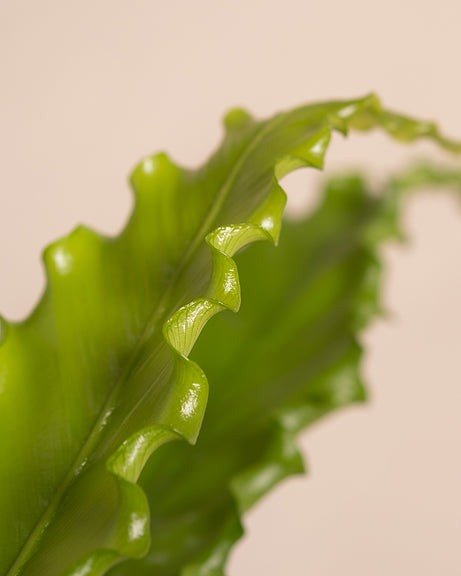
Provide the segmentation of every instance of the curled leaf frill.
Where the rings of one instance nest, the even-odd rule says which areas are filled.
[[[460,145],[442,137],[434,125],[384,111],[373,94],[362,99],[309,105],[259,122],[240,109],[226,115],[224,141],[205,165],[196,171],[179,168],[164,154],[148,157],[134,170],[131,179],[136,204],[126,228],[115,238],[106,238],[82,226],[46,249],[44,258],[48,285],[38,306],[26,321],[15,324],[0,320],[0,437],[16,439],[3,445],[0,472],[5,488],[0,496],[3,524],[0,533],[6,552],[0,552],[0,573],[9,576],[99,576],[124,559],[144,557],[150,549],[150,518],[147,497],[137,480],[149,458],[163,443],[182,438],[194,444],[200,431],[208,396],[208,382],[201,368],[188,357],[202,329],[211,317],[223,310],[239,311],[241,295],[235,254],[254,241],[278,242],[286,196],[278,181],[289,172],[302,167],[321,169],[333,129],[346,135],[349,128],[365,130],[378,126],[404,142],[428,137],[450,151],[460,151]],[[248,474],[232,480],[234,494],[241,494],[238,508],[243,511],[280,478],[302,468],[286,413],[279,421],[274,445],[288,466],[268,475],[269,463],[255,462]],[[205,568],[191,568],[191,573],[206,574]]]

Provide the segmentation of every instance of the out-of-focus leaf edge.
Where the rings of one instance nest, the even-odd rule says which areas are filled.
[[[229,490],[235,501],[235,516],[230,516],[213,544],[191,563],[185,566],[181,572],[181,576],[225,576],[224,569],[229,553],[234,545],[245,533],[240,517],[272,488],[283,480],[291,476],[306,473],[303,457],[298,448],[296,439],[299,432],[331,412],[367,400],[367,390],[360,377],[362,357],[365,351],[360,341],[360,334],[375,318],[385,314],[381,300],[383,263],[380,257],[380,249],[385,242],[392,240],[401,242],[406,240],[405,232],[401,227],[400,220],[402,203],[414,191],[425,187],[451,189],[461,193],[461,173],[459,169],[426,164],[420,164],[400,173],[388,181],[381,192],[385,201],[381,212],[366,228],[357,247],[368,254],[372,269],[363,277],[351,320],[351,327],[356,344],[353,353],[327,373],[327,379],[344,379],[357,380],[360,384],[350,388],[352,393],[340,399],[334,399],[335,386],[326,387],[321,401],[330,407],[321,411],[313,411],[311,406],[300,402],[280,410],[273,416],[271,441],[264,459],[254,463],[248,469],[229,479]],[[347,185],[348,177],[336,176],[334,180],[336,185]]]
[[[203,327],[212,316],[225,309],[238,311],[240,303],[240,288],[237,269],[233,256],[246,245],[262,240],[277,244],[286,196],[279,183],[280,179],[290,172],[303,167],[323,168],[324,157],[334,130],[346,135],[350,129],[367,130],[378,126],[397,139],[406,142],[426,137],[450,152],[461,152],[461,144],[443,137],[433,123],[417,121],[383,110],[377,97],[372,94],[359,101],[359,105],[349,111],[343,108],[340,114],[334,113],[328,116],[323,129],[315,133],[313,138],[287,156],[278,159],[275,163],[272,189],[269,195],[246,222],[220,228],[207,235],[206,241],[212,253],[214,270],[207,292],[174,313],[163,327],[164,338],[175,352],[178,372],[186,384],[176,391],[183,397],[182,403],[191,408],[181,427],[150,426],[129,437],[107,461],[107,468],[116,478],[121,496],[117,530],[117,545],[112,549],[97,549],[86,555],[67,569],[62,576],[99,576],[125,558],[139,558],[148,552],[150,542],[149,525],[149,510],[145,494],[137,482],[144,465],[153,451],[166,442],[181,438],[193,444],[196,440],[204,416],[197,396],[206,395],[208,385],[205,375],[198,365],[189,359],[188,355]],[[272,462],[257,463],[241,477],[230,480],[239,513],[244,511],[269,489],[287,475],[302,472],[302,460],[294,443],[295,430],[287,426],[288,416],[281,414],[278,420],[281,433],[276,435],[275,458]],[[230,522],[218,536],[214,547],[192,565],[184,567],[182,576],[220,575],[229,550],[242,531],[238,524]],[[227,129],[240,122],[241,111],[237,110],[227,114],[225,121]],[[8,322],[0,316],[0,343],[8,336]],[[259,482],[264,475],[271,481]],[[269,475],[268,466],[274,467]],[[45,256],[45,269],[49,265]]]

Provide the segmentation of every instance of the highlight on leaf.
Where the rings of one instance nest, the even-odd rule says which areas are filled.
[[[285,259],[271,264],[269,252],[253,249],[238,256],[240,274],[249,276],[248,294],[253,307],[232,318],[220,314],[226,333],[208,331],[197,339],[206,323],[218,312],[240,308],[240,280],[234,255],[247,245],[262,240],[278,243],[285,196],[278,179],[299,167],[321,168],[332,132],[379,127],[403,142],[427,137],[449,151],[461,151],[461,145],[441,136],[434,125],[384,111],[374,95],[357,100],[313,104],[258,121],[239,109],[226,115],[224,141],[204,166],[196,170],[180,169],[164,153],[143,160],[131,177],[136,202],[130,220],[121,235],[108,239],[82,226],[49,247],[44,254],[48,285],[36,310],[23,323],[1,323],[0,376],[3,385],[0,400],[1,476],[0,574],[32,576],[41,574],[74,576],[112,574],[220,574],[231,545],[241,533],[239,516],[277,481],[304,468],[293,438],[298,430],[328,412],[364,396],[358,368],[361,351],[355,335],[377,309],[376,283],[380,267],[375,247],[395,229],[396,193],[393,188],[378,199],[370,197],[360,179],[330,185],[323,205],[304,228],[288,227]],[[205,366],[214,386],[199,443],[193,448],[182,442],[159,448],[174,439],[196,443],[208,398],[208,383],[201,366]],[[306,259],[301,266],[292,257],[302,245]],[[233,332],[246,317],[245,336]],[[192,361],[189,356],[196,341],[199,346]],[[268,270],[273,275],[261,283]]]

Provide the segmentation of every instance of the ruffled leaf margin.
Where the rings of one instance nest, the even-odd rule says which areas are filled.
[[[174,406],[180,406],[182,419],[173,418],[170,423],[166,414],[161,425],[153,425],[140,430],[126,439],[107,461],[106,468],[116,479],[120,498],[115,542],[110,547],[91,551],[67,569],[63,576],[99,576],[125,558],[139,558],[146,554],[150,546],[149,509],[145,494],[137,482],[144,465],[153,451],[166,442],[181,438],[193,444],[199,434],[209,385],[201,368],[187,357],[203,327],[212,316],[225,309],[237,312],[240,305],[240,285],[236,263],[233,258],[236,252],[251,243],[264,240],[277,244],[285,199],[279,180],[291,171],[303,167],[322,168],[333,130],[347,135],[349,129],[366,130],[379,127],[398,140],[409,142],[422,138],[430,139],[448,151],[461,152],[461,145],[441,136],[434,124],[410,119],[383,110],[376,96],[372,95],[361,100],[334,104],[331,111],[319,125],[315,125],[309,137],[291,149],[289,153],[279,158],[269,159],[273,164],[273,177],[270,191],[245,221],[217,228],[205,237],[212,255],[213,273],[206,293],[178,309],[163,326],[164,338],[174,352],[176,380]],[[292,425],[293,421],[305,422],[305,418],[294,414],[285,414],[279,421],[280,428],[276,438],[277,456],[274,460],[279,468],[268,474],[271,462],[257,463],[248,474],[233,481],[233,490],[237,498],[239,511],[244,511],[266,491],[283,477],[301,469],[300,459],[293,441],[294,432],[300,427]],[[202,559],[199,566],[190,566],[184,573],[188,575],[221,574],[221,560],[216,562],[217,555],[223,558],[227,553],[226,534],[207,560]],[[247,117],[242,111],[235,111],[227,115],[225,122],[227,130],[238,130]],[[30,547],[26,554],[7,572],[8,576],[19,575],[27,559],[33,555],[34,548]],[[54,246],[54,252],[46,259],[48,276],[53,274],[52,268],[57,262],[65,266],[56,256],[56,246],[73,239],[69,237]],[[8,333],[8,323],[2,319],[0,336],[3,340]],[[269,132],[272,123],[283,122],[284,113],[275,117],[266,127]],[[145,160],[135,171],[133,179],[148,166]],[[167,161],[162,157],[149,158],[149,165]],[[249,487],[252,483],[256,487],[253,495]],[[260,483],[261,473],[267,481]],[[84,228],[79,233],[92,233]],[[91,242],[98,243],[94,235]],[[240,491],[245,497],[239,498]]]

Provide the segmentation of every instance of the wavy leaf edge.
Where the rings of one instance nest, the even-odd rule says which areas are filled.
[[[206,293],[178,309],[163,325],[164,338],[175,354],[176,368],[186,374],[188,384],[175,392],[182,406],[183,424],[181,428],[164,425],[153,425],[140,430],[126,439],[107,461],[106,468],[116,479],[120,497],[120,505],[117,523],[117,545],[113,548],[99,548],[90,552],[69,567],[62,576],[101,576],[112,567],[127,558],[140,558],[147,553],[150,543],[149,508],[145,494],[137,481],[150,455],[164,443],[180,439],[194,444],[199,433],[204,413],[197,398],[207,398],[208,383],[204,372],[188,356],[202,329],[211,317],[223,310],[238,311],[241,297],[237,266],[233,257],[239,250],[257,241],[265,241],[277,245],[286,201],[286,194],[279,182],[282,177],[296,169],[309,167],[321,170],[333,130],[347,136],[350,127],[361,131],[379,127],[396,139],[407,142],[424,138],[431,140],[447,151],[457,153],[461,151],[461,144],[441,135],[434,123],[422,122],[383,110],[377,95],[371,94],[361,99],[344,101],[338,111],[328,114],[324,123],[308,140],[289,154],[274,160],[272,191],[246,221],[217,228],[204,238],[212,254],[212,276]],[[304,471],[302,459],[294,443],[296,428],[289,424],[290,414],[280,414],[276,424],[280,426],[279,451],[283,455],[284,465],[266,476],[267,484],[259,486],[251,502],[239,502],[239,482],[254,482],[266,467],[264,463],[256,463],[245,479],[230,479],[229,485],[239,515],[248,508],[272,486],[288,475]],[[235,527],[226,526],[216,539],[220,543],[200,565],[194,563],[186,566],[182,571],[183,575],[222,574],[221,567],[236,537],[226,538],[226,531],[235,532]],[[224,116],[225,130],[238,129],[241,124],[253,118],[242,109],[233,109]],[[90,229],[79,226],[73,232],[48,246],[44,253],[45,270],[53,265],[50,250],[59,249],[60,244],[81,229],[95,234],[100,242],[108,238]],[[164,154],[146,157],[135,169],[151,173],[159,157],[165,158]],[[0,316],[0,346],[7,337],[9,322]],[[35,310],[19,323],[26,323],[34,314]]]
[[[367,225],[362,234],[358,246],[366,252],[370,260],[369,271],[361,280],[359,292],[363,293],[363,303],[358,300],[354,306],[354,314],[352,320],[355,347],[351,354],[329,370],[326,379],[331,381],[328,400],[333,403],[327,412],[366,401],[368,394],[361,377],[361,363],[365,349],[360,339],[360,335],[374,319],[381,317],[386,320],[387,312],[382,305],[380,292],[383,264],[378,252],[386,241],[406,242],[407,238],[399,222],[402,201],[407,199],[411,193],[428,186],[453,191],[459,195],[461,188],[461,173],[459,169],[430,164],[418,163],[408,169],[399,172],[385,183],[381,192],[386,204],[381,215]],[[229,518],[223,529],[205,551],[181,570],[180,576],[225,576],[224,568],[232,546],[246,533],[240,519],[258,500],[283,480],[294,475],[304,474],[306,470],[302,453],[298,450],[297,436],[301,430],[314,423],[325,414],[313,414],[308,400],[276,411],[271,417],[273,436],[268,448],[268,454],[229,479],[228,490],[235,504],[235,517]],[[321,191],[326,192],[329,184],[338,181],[343,185],[350,179],[363,178],[355,173],[338,175],[327,181],[327,186]],[[338,386],[333,385],[333,381],[338,381]]]

